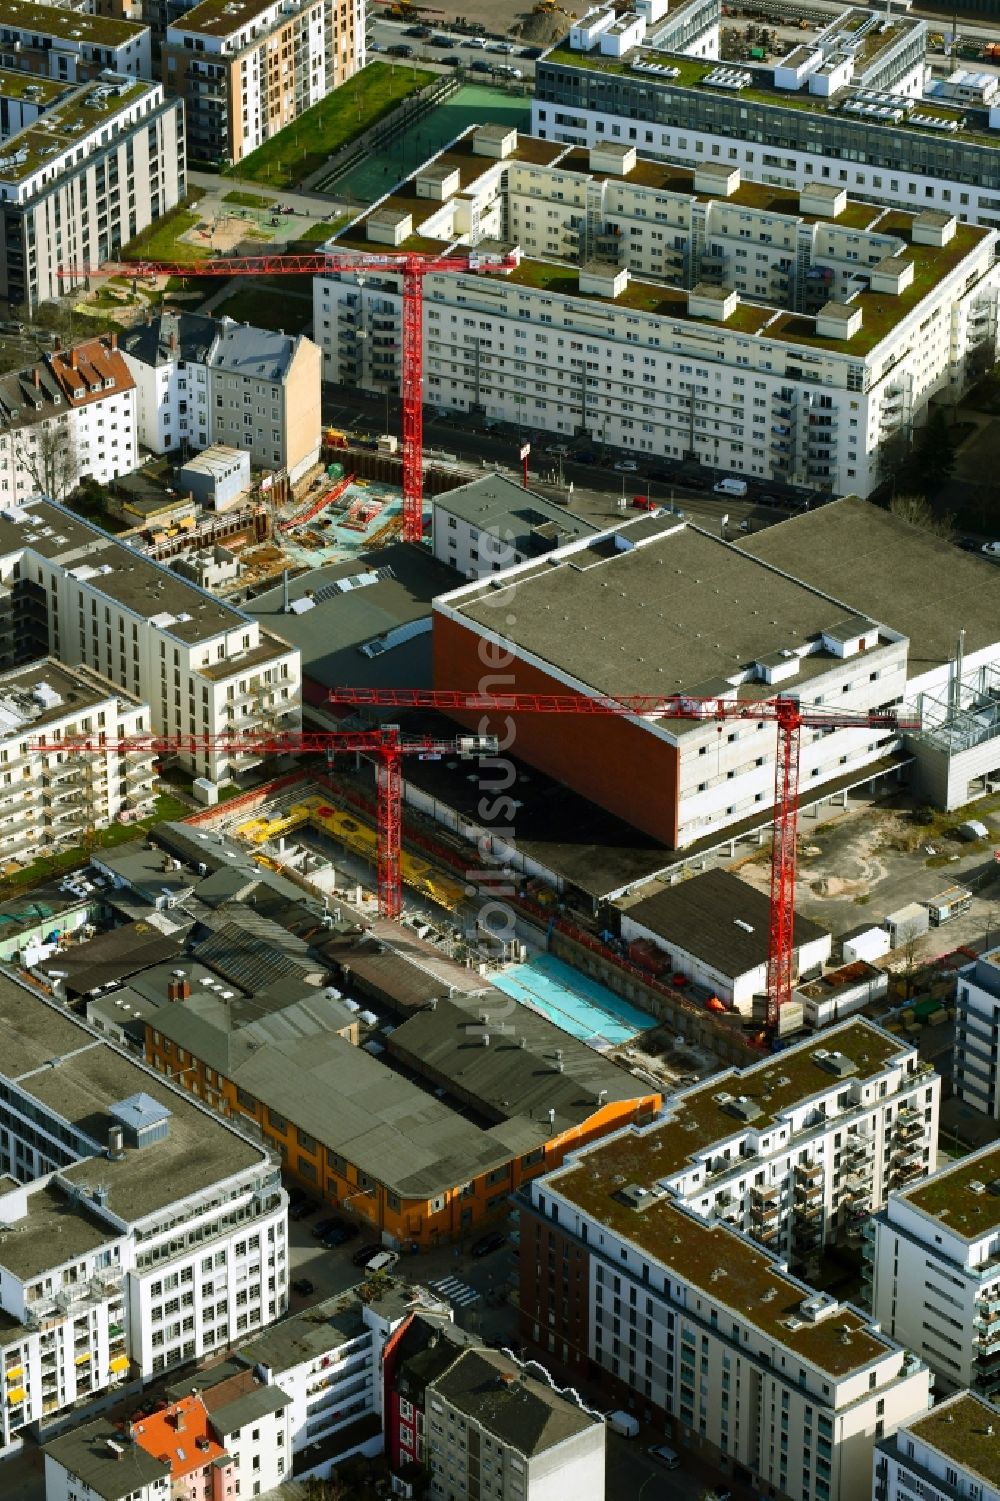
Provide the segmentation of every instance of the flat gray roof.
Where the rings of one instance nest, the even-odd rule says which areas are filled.
[[[321,1356],[365,1335],[367,1331],[361,1313],[361,1304],[355,1295],[347,1295],[315,1306],[271,1326],[256,1339],[238,1348],[238,1359],[247,1364],[265,1366],[280,1384],[280,1374],[302,1363]]]
[[[557,559],[551,555],[530,571],[518,571],[505,586],[493,578],[448,601],[451,608],[489,630],[502,618],[505,638],[597,692],[607,694],[673,693],[710,694],[720,692],[719,683],[772,651],[803,646],[845,615],[843,606],[821,594],[817,588],[780,573],[699,528],[666,520],[658,536],[621,551],[614,536]],[[826,669],[835,662],[832,654],[820,652],[802,659],[797,682]],[[501,608],[508,593],[513,603],[510,612]],[[741,693],[755,695],[753,685]],[[629,538],[627,526],[618,535]]]
[[[502,1353],[489,1349],[473,1349],[460,1352],[448,1370],[433,1381],[433,1388],[456,1408],[503,1442],[529,1457],[536,1456],[587,1430],[604,1429],[603,1419],[585,1411],[572,1400],[525,1373]]]
[[[122,1161],[86,1158],[61,1171],[60,1177],[78,1186],[106,1185],[110,1212],[127,1222],[136,1222],[175,1202],[240,1173],[268,1168],[268,1156],[224,1121],[126,1054],[99,1039],[91,1029],[8,976],[0,976],[0,1071],[43,1106],[103,1147],[112,1119],[108,1108],[140,1090],[171,1112],[168,1136],[140,1149],[127,1150]],[[51,1263],[52,1243],[34,1233],[32,1214],[0,1254],[1,1262],[11,1243],[36,1249],[23,1254],[43,1266]],[[113,1239],[117,1232],[109,1226],[105,1239]]]
[[[190,645],[238,628],[247,616],[213,598],[210,594],[51,501],[42,500],[0,510],[0,555],[16,553],[27,547],[69,569],[87,568],[93,588],[145,620],[167,613],[175,618],[167,630],[180,641]],[[250,665],[248,657],[243,657],[241,665]],[[223,664],[231,672],[232,662]]]
[[[867,501],[851,495],[761,531],[741,544],[746,553],[833,595],[860,612],[885,623],[908,638],[908,676],[916,677],[953,659],[958,629],[964,628],[967,655],[1000,642],[1000,568],[986,559],[971,555]]]
[[[596,533],[600,528],[500,474],[486,474],[470,483],[435,496],[433,506],[448,516],[454,516],[508,543],[525,557],[539,556],[573,537]]]
[[[137,1443],[127,1441],[121,1429],[105,1416],[73,1429],[45,1444],[44,1451],[82,1481],[103,1501],[117,1501],[170,1474],[170,1464],[151,1455]]]
[[[403,625],[430,618],[433,598],[454,588],[462,580],[456,571],[435,559],[426,548],[400,543],[366,553],[350,562],[313,570],[290,581],[288,589],[290,604],[312,597],[315,603],[299,613],[283,611],[283,586],[273,588],[247,604],[245,612],[301,652],[303,673],[324,687],[398,685],[431,686],[431,638],[429,630],[370,659],[358,648]],[[378,581],[341,590],[335,587],[344,580],[378,572]]]

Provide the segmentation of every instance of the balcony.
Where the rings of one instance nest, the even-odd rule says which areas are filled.
[[[891,1183],[893,1187],[901,1183],[908,1183],[923,1175],[924,1167],[922,1161],[912,1162],[893,1167],[891,1175]]]

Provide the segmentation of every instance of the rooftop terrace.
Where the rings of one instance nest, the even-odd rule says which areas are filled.
[[[133,79],[116,74],[114,82],[104,79],[81,85],[59,103],[48,109],[35,121],[12,136],[0,146],[0,181],[20,181],[37,170],[53,157],[71,148],[143,96],[161,88],[159,83]]]
[[[202,2],[170,22],[172,29],[216,36],[225,36],[240,30],[244,26],[256,20],[270,10],[275,12],[275,23],[285,24],[295,12],[303,8],[303,0],[285,0],[280,5],[278,0],[202,0]]]
[[[729,1113],[716,1098],[722,1091],[746,1096],[762,1112],[752,1123],[753,1132],[765,1130],[787,1111],[818,1093],[827,1093],[841,1082],[817,1061],[816,1052],[836,1048],[857,1067],[851,1078],[863,1080],[879,1074],[908,1049],[868,1022],[856,1019],[823,1034],[822,1040],[788,1049],[777,1058],[715,1074],[702,1085],[666,1100],[665,1108],[670,1112],[667,1122],[643,1134],[619,1138],[597,1151],[602,1154],[601,1171],[613,1178],[624,1172],[627,1181],[647,1185],[678,1172],[707,1149],[746,1132],[746,1124]]]
[[[1000,1227],[1000,1142],[964,1158],[950,1166],[941,1169],[901,1195],[904,1200],[967,1240],[976,1239]]]
[[[774,87],[772,70],[742,62],[738,64],[739,70],[751,74],[752,82],[738,91],[722,90],[705,81],[721,65],[716,61],[706,61],[644,47],[636,50],[621,60],[597,52],[576,51],[564,42],[547,52],[537,66],[540,71],[548,64],[609,74],[624,75],[643,85],[672,90],[695,90],[716,98],[724,97],[738,103],[753,102],[776,108],[806,111],[829,118],[832,105],[841,109],[858,91],[853,88],[843,89],[832,97],[810,94],[805,86],[799,92]],[[916,112],[956,122],[960,139],[990,146],[1000,146],[1000,137],[987,129],[978,130],[964,125],[970,111],[960,107],[950,108],[935,101],[932,105],[922,101]],[[868,129],[902,130],[919,132],[940,138],[942,133],[935,128],[919,124],[906,117],[897,122],[848,115],[844,119],[854,119]],[[652,63],[678,71],[676,78],[634,70],[634,62]]]
[[[994,1489],[1000,1489],[1000,1450],[998,1408],[970,1392],[961,1392],[939,1404],[927,1415],[905,1425],[904,1429],[985,1481]]]
[[[666,1199],[639,1211],[615,1197],[621,1185],[635,1181],[627,1146],[637,1139],[631,1134],[585,1153],[575,1166],[552,1175],[547,1182],[564,1197],[641,1251],[701,1290],[711,1300],[834,1378],[842,1378],[887,1354],[894,1347],[871,1331],[866,1319],[844,1307],[818,1323],[799,1322],[800,1308],[811,1291],[778,1269],[774,1259],[735,1231],[709,1226]],[[791,1319],[800,1327],[788,1327]]]
[[[0,68],[0,98],[32,102],[43,108],[65,93],[74,86],[64,81],[60,81],[21,71],[4,68]]]
[[[76,9],[62,8],[56,5],[28,0],[3,0],[2,25],[9,29],[19,29],[37,36],[58,38],[69,43],[90,44],[102,47],[120,47],[141,36],[148,28],[140,24],[88,14]]]

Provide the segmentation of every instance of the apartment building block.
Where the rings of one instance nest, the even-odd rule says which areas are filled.
[[[287,1304],[287,1200],[268,1152],[98,1036],[89,1027],[12,976],[0,983],[0,1059],[5,1105],[0,1145],[0,1341],[0,1449],[29,1425],[42,1425],[73,1404],[84,1404],[127,1379],[143,1379],[225,1347],[280,1317]]]
[[[267,471],[284,470],[293,484],[318,462],[321,442],[320,351],[310,339],[195,314],[167,312],[150,316],[123,336],[121,347],[136,384],[140,442],[159,454],[178,447],[203,448],[219,443],[248,452],[254,465]]]
[[[383,1366],[386,1445],[391,1467],[408,1480],[419,1465],[431,1501],[473,1501],[484,1494],[512,1501],[556,1501],[569,1495],[581,1501],[604,1501],[607,1429],[602,1414],[585,1406],[575,1391],[560,1391],[541,1365],[515,1361],[508,1352],[486,1348],[446,1320],[418,1310],[388,1340]]]
[[[948,1391],[967,1387],[980,1396],[995,1398],[1000,1388],[1000,1149],[994,1144],[941,1169],[923,1183],[890,1194],[884,1210],[865,1227],[866,1278],[872,1312],[886,1330],[922,1356],[936,1373],[938,1386]]]
[[[995,225],[1000,176],[1000,111],[985,98],[960,98],[930,84],[924,20],[853,7],[832,18],[823,32],[795,46],[775,63],[719,64],[718,37],[705,26],[699,3],[683,7],[674,17],[672,33],[652,33],[615,55],[574,30],[537,63],[531,129],[545,139],[589,146],[608,138],[674,162],[718,161],[740,169],[747,178],[783,189],[800,190],[813,182],[840,186],[855,198],[912,210],[938,209],[974,223]],[[683,14],[692,16],[689,41],[679,40]]]
[[[60,744],[79,735],[96,738],[102,731],[112,740],[149,731],[149,708],[85,668],[68,668],[49,659],[0,674],[0,843],[5,861],[28,863],[39,854],[80,844],[88,831],[143,817],[153,809],[153,759],[148,753],[125,754],[110,748],[83,756],[68,754]],[[11,630],[9,617],[1,623]]]
[[[125,19],[107,18],[78,9],[28,0],[6,0],[0,23],[0,67],[12,68],[39,77],[65,82],[94,80],[106,70],[135,78],[151,78],[151,47],[149,27]]]
[[[39,496],[62,500],[88,475],[104,485],[135,468],[137,462],[136,407],[134,383],[118,347],[116,334],[80,342],[67,350],[57,349],[32,366],[0,376],[0,504],[11,506]]]
[[[899,1109],[934,1110],[915,1056],[866,1023],[848,1023],[829,1036],[830,1049],[804,1044],[741,1074],[733,1096],[720,1076],[701,1086],[701,1099],[678,1096],[674,1116],[585,1149],[519,1194],[522,1335],[561,1369],[600,1381],[609,1401],[628,1406],[703,1457],[761,1491],[771,1489],[796,1501],[850,1501],[869,1492],[874,1443],[929,1407],[931,1379],[927,1365],[855,1308],[815,1289],[789,1271],[786,1218],[809,1220],[809,1196],[831,1148],[845,1191],[852,1175],[844,1152],[848,1139],[869,1129],[873,1104],[888,1096],[894,1069]],[[820,1118],[826,1109],[824,1140],[795,1135],[790,1120]],[[828,1069],[852,1084],[832,1100],[825,1085],[811,1089]],[[780,1230],[768,1236],[768,1205]],[[781,1209],[785,1185],[796,1208]],[[779,1163],[774,1147],[794,1146]]]
[[[434,498],[432,528],[434,556],[471,580],[490,575],[510,565],[542,556],[570,538],[597,534],[598,526],[495,472]]]
[[[45,108],[17,109],[23,124],[0,145],[0,299],[30,312],[40,303],[86,284],[85,268],[113,258],[122,246],[176,205],[187,189],[183,103],[166,95],[163,86],[105,66],[91,81],[65,87],[57,96],[47,96],[47,80],[13,87],[0,81],[0,110],[9,94],[33,95]],[[69,24],[119,25],[72,11],[32,5],[25,9],[49,11]],[[71,277],[58,275],[62,267],[79,270]]]
[[[938,1497],[958,1498],[962,1501],[1000,1501],[1000,1453],[996,1439],[1000,1433],[1000,1408],[970,1393],[959,1393],[938,1404],[925,1416],[901,1425],[893,1436],[876,1445],[873,1479],[873,1501],[912,1501],[913,1494],[931,1501]]]
[[[435,404],[629,450],[646,459],[689,459],[750,476],[866,496],[882,477],[887,440],[919,426],[932,395],[954,401],[989,357],[995,335],[1000,270],[995,265],[995,234],[940,212],[902,213],[851,201],[840,186],[810,183],[789,194],[742,180],[739,169],[713,160],[690,171],[637,156],[635,147],[603,139],[586,151],[523,137],[501,126],[474,127],[352,224],[334,243],[347,251],[380,244],[467,245],[481,256],[513,249],[519,267],[503,274],[434,273],[425,279],[423,332],[428,399]],[[314,279],[314,327],[323,351],[323,378],[373,389],[396,387],[401,343],[399,277],[365,272],[361,286],[349,271]]]
[[[956,1095],[974,1109],[994,1118],[1000,1118],[1000,975],[1000,948],[995,948],[982,954],[959,972],[956,993],[956,1029],[953,1059],[953,1082]]]
[[[0,609],[12,617],[4,666],[48,655],[68,664],[86,666],[148,705],[153,731],[195,739],[177,751],[181,763],[212,779],[231,777],[263,761],[258,737],[300,728],[300,654],[251,619],[56,504],[41,500],[0,513]],[[225,737],[221,744],[199,745],[201,737]],[[248,737],[246,750],[235,743]]]
[[[181,15],[171,14],[161,55],[163,78],[168,87],[184,99],[191,159],[208,165],[239,161],[302,115],[355,73],[365,63],[365,27],[362,0],[229,0],[204,0]]]

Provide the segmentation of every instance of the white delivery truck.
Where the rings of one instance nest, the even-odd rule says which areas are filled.
[[[640,1430],[639,1422],[634,1416],[623,1410],[616,1410],[606,1414],[606,1422],[608,1427],[621,1436],[631,1439],[636,1437]]]

